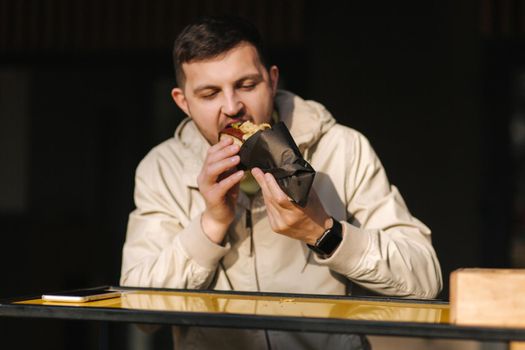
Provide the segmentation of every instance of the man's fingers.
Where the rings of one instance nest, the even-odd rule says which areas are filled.
[[[269,195],[270,195],[264,174],[261,169],[257,168],[252,168],[251,172],[253,176],[259,185],[263,194],[265,197]]]
[[[206,172],[209,176],[215,179],[217,179],[221,174],[238,165],[240,160],[240,156],[232,156],[208,165]]]
[[[272,196],[273,200],[283,207],[290,207],[292,201],[289,196],[282,191],[272,174],[266,173],[264,176],[269,192]]]
[[[211,186],[215,184],[219,178],[221,174],[226,172],[238,165],[240,160],[239,156],[233,156],[211,164],[208,164],[203,170],[199,176],[199,186]]]
[[[229,191],[233,188],[240,182],[243,177],[244,173],[244,171],[240,170],[238,171],[216,183],[212,191],[219,197],[224,197],[227,193]]]
[[[232,156],[238,154],[240,147],[235,144],[228,144],[226,145],[218,144],[211,147],[208,151],[205,163],[213,163]],[[217,146],[223,146],[221,147],[215,147]]]
[[[229,138],[225,138],[219,142],[209,147],[207,151],[208,156],[211,154],[213,154],[222,149],[230,145],[232,145],[233,141],[233,140]]]
[[[264,173],[258,168],[252,169],[252,174],[259,184],[261,188],[265,200],[270,201],[281,207],[289,208],[293,205],[291,200],[281,189],[272,174],[268,173]]]
[[[232,144],[232,140],[228,138],[229,139],[222,140],[217,144],[211,146],[208,150],[204,165],[198,178],[199,187],[207,187],[212,186],[219,181],[231,174],[222,175],[235,168],[240,163],[240,158],[237,154],[240,146]]]
[[[230,190],[230,195],[236,200],[238,194],[238,190],[237,188],[244,175],[244,171],[237,171],[229,176],[214,184],[210,186],[205,189],[199,187],[199,189],[203,194],[208,202],[213,206],[218,204],[223,205],[225,200]]]

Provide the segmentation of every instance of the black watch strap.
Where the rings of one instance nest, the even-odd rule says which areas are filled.
[[[322,256],[330,256],[336,249],[342,241],[342,224],[332,217],[333,224],[331,228],[327,229],[316,242],[315,245],[306,244],[308,247],[318,254]]]

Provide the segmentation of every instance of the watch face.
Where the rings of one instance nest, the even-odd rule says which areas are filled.
[[[319,250],[323,252],[324,255],[331,255],[337,248],[341,242],[343,238],[342,233],[342,227],[340,222],[332,218],[334,225],[324,233],[319,240],[316,245]]]
[[[323,256],[327,254],[322,250],[317,247],[318,246],[312,245],[307,244],[308,247],[317,254]]]
[[[342,240],[342,226],[337,220],[333,219],[333,227],[324,232],[324,233],[316,243],[315,246],[307,245],[318,254],[321,255],[331,255],[336,249],[339,245]]]

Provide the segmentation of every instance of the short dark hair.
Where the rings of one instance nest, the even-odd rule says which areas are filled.
[[[262,63],[265,63],[263,44],[260,34],[256,27],[250,22],[240,17],[234,16],[206,16],[201,18],[184,28],[175,41],[173,51],[173,59],[177,84],[182,88],[185,78],[182,68],[182,64],[186,63],[214,58],[232,49],[243,42],[247,42],[255,47]]]

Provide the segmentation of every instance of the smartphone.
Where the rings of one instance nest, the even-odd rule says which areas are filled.
[[[61,292],[54,293],[50,293],[42,295],[42,300],[46,301],[63,302],[74,302],[78,303],[118,297],[121,295],[121,292],[108,289],[107,286],[103,288],[99,288],[83,289]]]

